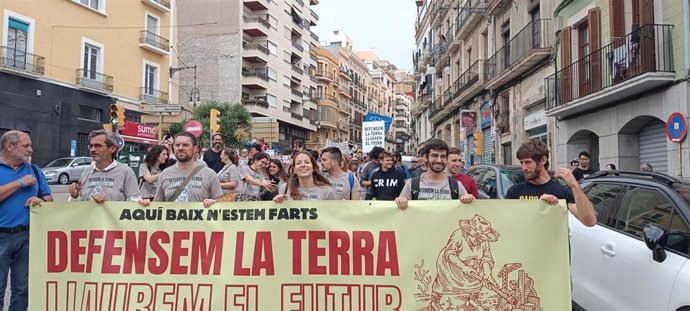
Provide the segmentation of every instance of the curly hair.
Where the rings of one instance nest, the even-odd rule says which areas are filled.
[[[538,163],[542,160],[542,158],[546,157],[546,162],[543,167],[548,170],[549,164],[549,153],[548,146],[539,140],[537,139],[532,139],[527,142],[521,145],[516,152],[516,156],[518,160],[529,158]]]
[[[313,169],[312,176],[314,180],[315,185],[319,186],[326,185],[331,185],[330,181],[323,175],[322,175],[318,166],[315,159],[310,152],[306,151],[299,151],[293,156],[290,169],[290,177],[287,186],[288,192],[290,197],[294,200],[301,200],[302,196],[299,190],[300,185],[299,183],[299,179],[295,171],[295,166],[296,158],[301,155],[306,155],[309,159],[311,163]]]
[[[442,151],[446,151],[446,154],[448,154],[449,150],[447,143],[442,140],[438,139],[433,139],[428,142],[425,145],[423,150],[423,154],[424,156],[428,156],[432,149]]]
[[[166,146],[162,145],[152,145],[148,150],[145,157],[144,161],[147,165],[151,166],[155,166],[156,163],[160,155],[163,151],[167,151],[169,155],[170,152]]]

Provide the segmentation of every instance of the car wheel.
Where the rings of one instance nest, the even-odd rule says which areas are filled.
[[[58,179],[58,183],[64,185],[68,184],[69,182],[69,176],[65,173],[63,173],[59,175]]]

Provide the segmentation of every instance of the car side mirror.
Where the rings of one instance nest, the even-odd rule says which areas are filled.
[[[495,187],[491,185],[486,185],[484,188],[484,192],[491,198],[496,198],[497,192]]]
[[[664,229],[659,226],[655,224],[647,224],[643,230],[643,237],[646,245],[652,252],[653,256],[653,260],[661,263],[665,260],[667,256],[663,247],[665,246],[666,242],[667,235]]]
[[[73,163],[69,166],[71,167],[75,167],[79,165],[78,163]]]

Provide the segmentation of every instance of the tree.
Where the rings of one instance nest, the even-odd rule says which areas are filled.
[[[220,132],[223,137],[226,145],[237,149],[250,139],[251,133],[251,114],[240,104],[220,103],[216,101],[210,101],[193,109],[194,119],[200,122],[203,126],[203,132],[199,138],[200,146],[209,146],[210,134],[210,110],[214,108],[220,111]],[[173,136],[184,130],[184,124],[189,120],[183,120],[182,122],[172,124],[164,134]]]

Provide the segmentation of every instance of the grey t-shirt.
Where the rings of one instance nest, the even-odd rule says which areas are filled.
[[[143,179],[140,189],[141,194],[142,198],[153,198],[160,183],[157,179],[154,183],[150,183]],[[148,174],[153,175],[159,174],[161,171],[159,168],[154,166],[149,168],[149,166],[145,163],[141,163],[139,170],[139,176],[142,177]]]
[[[331,183],[336,193],[341,199],[350,200],[351,198],[351,194],[361,191],[361,187],[357,178],[349,173],[345,172],[338,177],[333,177],[327,174],[325,175]],[[352,176],[353,181],[351,189],[350,185],[350,181],[349,176]]]
[[[238,167],[234,164],[225,165],[225,166],[217,173],[220,183],[234,181],[238,183],[234,189],[228,189],[224,188],[222,189],[223,193],[238,193],[240,186],[240,176]]]
[[[93,195],[100,194],[106,195],[106,201],[123,201],[137,199],[141,197],[136,176],[131,168],[121,163],[116,163],[103,170],[99,170],[95,169],[95,162],[90,167],[84,170],[80,178],[82,185],[79,200],[85,201],[89,201]]]
[[[204,165],[204,167],[195,174],[174,202],[201,202],[205,199],[214,199],[224,196],[216,172]],[[159,178],[160,185],[158,188],[154,200],[161,202],[169,200],[193,169],[185,170],[181,170],[177,165],[164,169]]]
[[[321,185],[323,186],[301,187],[300,186],[299,190],[302,196],[302,200],[308,201],[329,200],[339,200],[340,198],[336,193],[334,187],[326,185]],[[280,185],[279,194],[286,194],[287,190],[286,191],[287,184]],[[291,196],[288,193],[288,200],[292,200]]]
[[[262,186],[253,185],[246,181],[245,177],[250,176],[258,181],[266,180],[270,181],[270,178],[268,174],[253,170],[250,166],[246,165],[239,168],[239,176],[241,180],[239,192],[246,195],[253,196],[258,196],[261,194]]]
[[[422,173],[420,180],[420,186],[418,200],[452,200],[448,178],[444,174],[444,178],[439,182],[430,182],[425,178],[427,173]],[[405,184],[400,196],[405,197],[409,200],[411,200],[411,183],[409,179]],[[454,179],[453,182],[458,182],[459,196],[460,197],[468,193],[467,192],[461,183]]]

